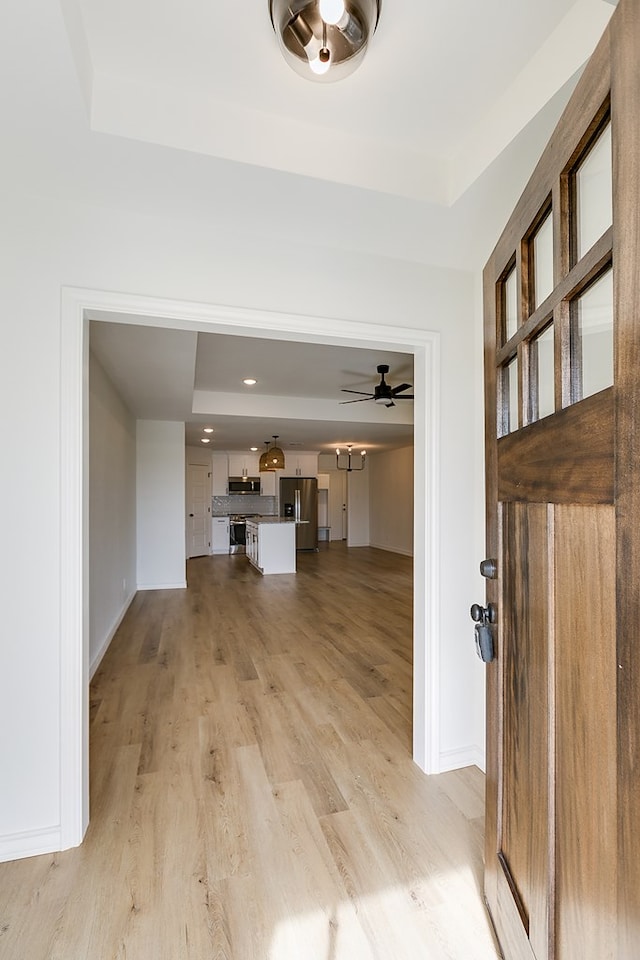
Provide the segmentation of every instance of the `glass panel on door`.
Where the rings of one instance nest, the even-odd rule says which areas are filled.
[[[532,367],[530,381],[535,387],[535,394],[532,400],[531,420],[538,420],[555,413],[554,366],[554,328],[552,322],[532,341],[530,355]]]
[[[553,264],[553,219],[550,211],[534,235],[531,246],[533,257],[533,280],[534,286],[533,309],[537,308],[551,293],[554,287]]]
[[[578,261],[586,253],[612,224],[612,172],[611,125],[609,122],[575,172],[576,215],[576,253]]]
[[[518,326],[517,311],[517,284],[516,269],[514,266],[504,281],[504,313],[505,341],[510,339],[517,331]]]
[[[583,399],[613,385],[613,272],[610,268],[574,302],[574,318],[571,354],[576,374],[574,381],[577,389],[577,399]]]
[[[518,399],[518,361],[516,356],[512,361],[503,368],[503,400],[502,435],[516,431],[519,426],[519,419],[518,412],[519,408]]]

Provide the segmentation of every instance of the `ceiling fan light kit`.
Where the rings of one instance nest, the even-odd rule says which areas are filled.
[[[307,79],[322,82],[332,82],[343,78],[354,72],[363,59],[370,39],[376,29],[380,13],[381,0],[269,0],[270,17],[283,55],[288,64],[299,74]]]

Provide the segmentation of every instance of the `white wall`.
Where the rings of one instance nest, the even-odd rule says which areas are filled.
[[[0,697],[0,730],[13,730],[3,754],[4,782],[0,797],[0,835],[26,835],[24,850],[41,829],[54,839],[59,825],[59,683],[60,497],[60,378],[60,291],[62,285],[130,292],[179,299],[253,306],[264,309],[361,321],[364,339],[371,321],[440,330],[442,352],[441,433],[443,440],[440,466],[442,553],[439,571],[443,617],[442,647],[452,650],[453,679],[442,673],[446,693],[441,720],[441,748],[464,753],[477,736],[469,709],[468,612],[459,599],[470,592],[466,582],[479,552],[469,538],[474,488],[481,478],[469,459],[474,437],[469,417],[455,411],[473,409],[473,371],[479,362],[472,349],[473,292],[471,275],[417,264],[322,248],[311,249],[295,239],[268,245],[251,233],[221,235],[214,225],[154,217],[57,198],[35,197],[19,190],[0,197],[5,272],[3,314],[10,322],[2,345],[6,370],[0,380],[5,412],[21,397],[20,424],[10,416],[5,428],[7,461],[14,469],[3,471],[3,502],[12,506],[3,522],[4,570],[4,675],[11,678],[7,695]],[[184,582],[184,564],[162,573],[147,572],[148,540],[143,533],[139,556],[141,585]],[[174,465],[180,515],[174,534],[176,550],[184,554],[184,439]],[[33,544],[38,544],[40,569],[48,572],[39,582],[38,604],[32,602]],[[25,500],[39,504],[35,514],[21,517],[13,506]],[[138,491],[138,505],[146,510],[143,488]],[[328,279],[317,287],[318,272]]]
[[[479,298],[471,272],[446,268],[451,264],[480,268],[473,251],[489,251],[551,128],[543,123],[507,151],[486,185],[479,182],[451,211],[92,133],[88,126],[61,20],[59,4],[12,5],[10,40],[0,59],[0,79],[12,95],[3,101],[3,175],[0,185],[0,259],[2,263],[0,383],[5,468],[0,473],[2,611],[0,857],[56,849],[60,838],[60,697],[61,471],[60,293],[64,285],[321,317],[360,322],[365,339],[371,322],[439,332],[441,352],[439,408],[440,455],[435,474],[440,493],[437,603],[443,628],[439,641],[442,700],[439,747],[446,762],[468,762],[482,739],[474,704],[480,704],[484,672],[476,661],[467,607],[477,596],[480,555],[478,507],[482,478],[477,436],[478,372],[483,361],[475,338]],[[174,463],[181,521],[171,536],[184,554],[184,449]],[[300,209],[330,210],[312,233]],[[176,562],[166,576],[184,581],[184,565]],[[154,532],[143,538],[145,551]],[[17,509],[27,502],[38,509]]]
[[[185,447],[185,472],[187,466],[189,463],[206,465],[211,469],[212,463],[212,454],[210,450],[209,453],[204,445],[200,447],[190,446]]]
[[[369,494],[370,546],[399,553],[409,556],[413,556],[413,446],[400,449],[368,455],[366,468],[369,472]]]
[[[90,584],[90,673],[94,672],[117,628],[135,592],[136,586],[136,428],[135,421],[95,356],[90,353],[89,382],[89,464]]]
[[[186,587],[185,532],[185,446],[184,423],[175,422],[137,420],[137,584],[139,590]]]

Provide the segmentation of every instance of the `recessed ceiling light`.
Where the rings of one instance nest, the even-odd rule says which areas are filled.
[[[206,444],[211,442],[209,438],[201,438],[201,442]]]
[[[251,448],[250,446],[250,451],[253,452],[257,452],[258,448],[254,446],[252,446]]]
[[[203,427],[203,432],[209,434],[214,432],[212,427],[206,427],[204,429]]]
[[[245,378],[243,381],[244,384],[248,386],[252,386],[256,384],[257,380],[253,378]]]

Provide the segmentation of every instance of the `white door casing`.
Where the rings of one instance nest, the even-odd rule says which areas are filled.
[[[186,558],[208,555],[210,551],[211,496],[211,472],[209,466],[205,463],[198,463],[188,458],[186,475]]]
[[[60,781],[61,809],[59,850],[81,844],[89,819],[88,670],[88,359],[88,320],[134,323],[151,326],[317,343],[337,343],[347,346],[378,349],[390,348],[414,354],[415,401],[414,406],[414,601],[413,710],[413,758],[426,773],[440,772],[440,679],[438,565],[440,549],[439,510],[440,336],[438,332],[397,326],[289,314],[68,287],[61,288],[61,396],[60,467],[61,565],[60,614],[61,652]]]

